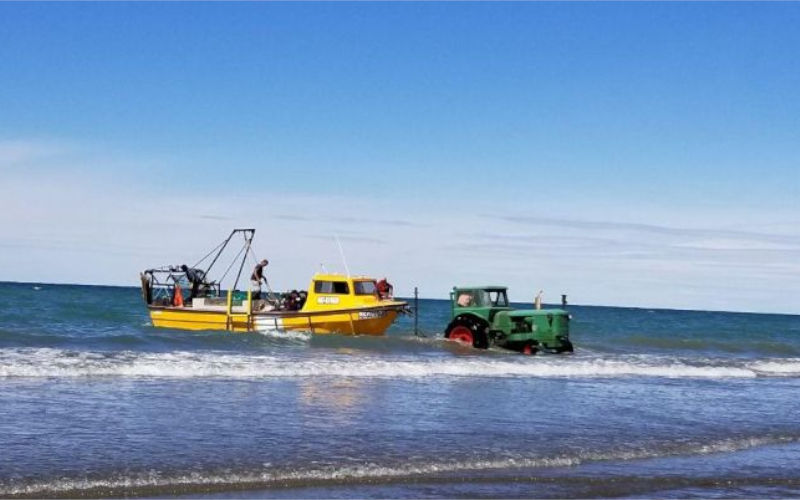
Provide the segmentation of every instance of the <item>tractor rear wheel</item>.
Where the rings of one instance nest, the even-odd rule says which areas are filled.
[[[452,321],[448,326],[445,332],[445,338],[461,342],[480,349],[487,349],[489,345],[488,336],[488,326],[485,322],[466,316],[459,316]]]
[[[463,325],[457,325],[450,331],[448,339],[472,345],[474,341],[473,333],[471,329]]]
[[[555,351],[558,353],[572,353],[574,352],[574,348],[572,343],[568,340],[563,340],[561,346]]]

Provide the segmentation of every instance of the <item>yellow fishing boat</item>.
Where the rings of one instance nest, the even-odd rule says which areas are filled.
[[[313,275],[307,291],[276,294],[270,289],[265,296],[257,290],[236,290],[247,257],[252,255],[251,245],[255,229],[235,229],[224,242],[200,261],[202,262],[216,252],[214,258],[205,269],[195,266],[168,266],[144,271],[141,275],[142,294],[148,308],[153,326],[189,330],[224,330],[236,332],[275,332],[300,331],[321,334],[337,333],[344,334],[383,335],[399,314],[408,311],[408,304],[381,293],[375,279],[365,276],[355,276],[325,273]],[[244,235],[244,247],[237,256],[243,253],[237,277],[229,289],[223,290],[221,284],[226,275],[215,282],[207,278],[235,234]],[[234,260],[225,274],[233,268]]]

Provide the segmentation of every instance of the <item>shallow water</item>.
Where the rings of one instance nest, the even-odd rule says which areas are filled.
[[[413,337],[411,318],[401,318],[384,338],[294,335],[287,336],[158,330],[151,328],[137,289],[125,288],[0,284],[0,496],[160,496],[164,495],[274,497],[688,497],[799,496],[800,415],[800,316],[787,316],[570,306],[575,355],[527,357],[498,350],[474,351],[440,339],[449,314],[448,302],[422,300],[419,319],[424,338]]]

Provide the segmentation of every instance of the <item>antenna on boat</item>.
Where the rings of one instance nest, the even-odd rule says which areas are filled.
[[[343,263],[348,277],[350,277],[350,273],[345,256],[342,245],[341,244],[338,235],[334,235],[336,240]]]

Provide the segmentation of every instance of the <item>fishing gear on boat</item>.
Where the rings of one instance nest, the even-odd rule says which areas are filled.
[[[183,292],[183,288],[191,290],[188,298],[190,301],[201,296],[219,297],[221,290],[221,284],[244,251],[248,248],[254,234],[255,229],[234,229],[225,239],[190,267],[186,265],[169,265],[148,269],[141,273],[143,297],[148,304],[167,305],[178,303],[183,303],[183,297],[177,300],[176,295]],[[209,281],[207,278],[236,233],[242,233],[245,239],[245,244],[233,258],[220,279],[216,281]],[[208,259],[211,255],[215,255],[206,269],[199,268],[201,264]],[[240,264],[239,275],[244,262],[244,258]],[[232,288],[236,288],[238,277]]]

